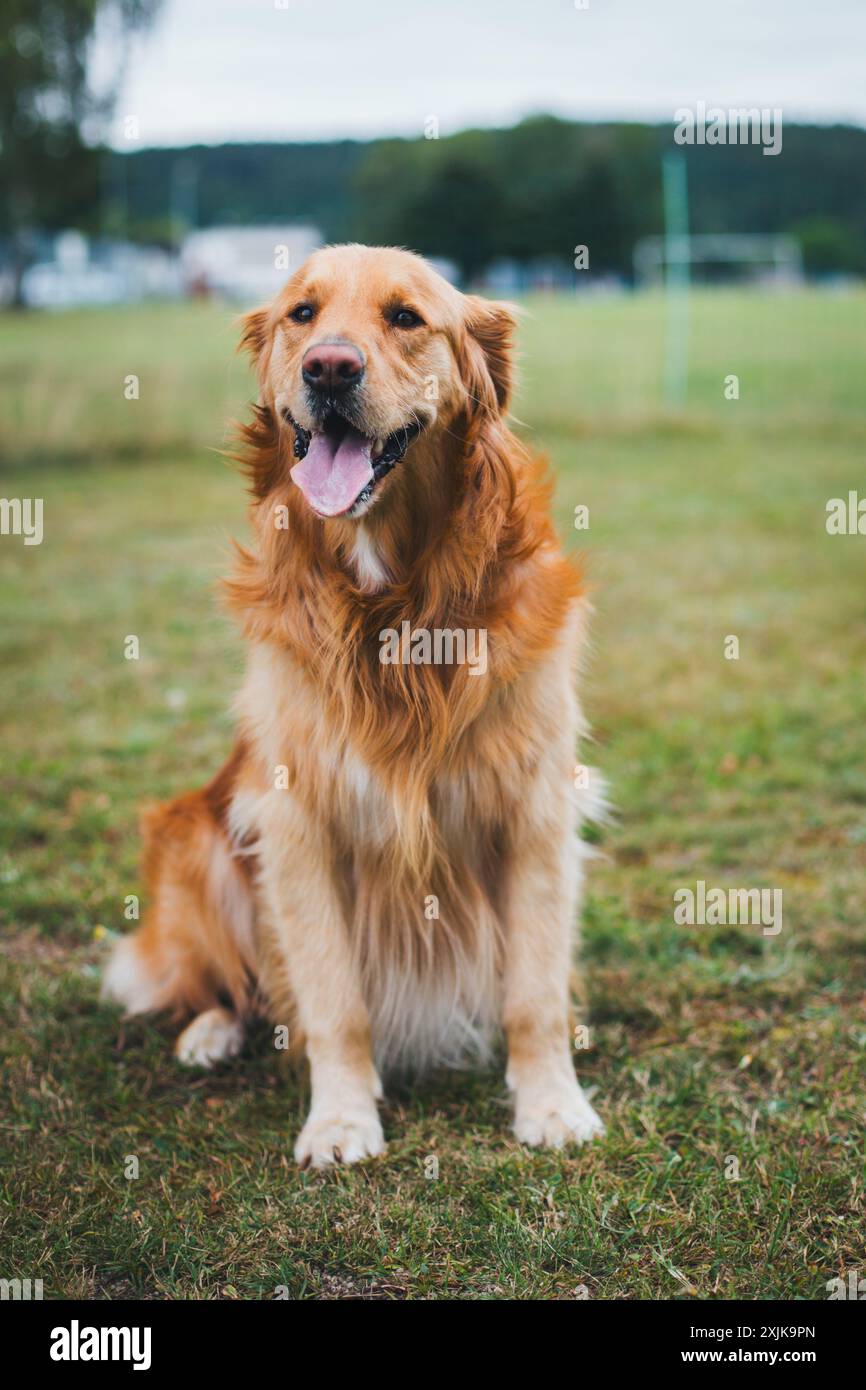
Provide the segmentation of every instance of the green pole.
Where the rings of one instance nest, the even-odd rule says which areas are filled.
[[[170,218],[172,239],[177,245],[182,241],[184,233],[198,225],[198,169],[192,158],[184,157],[174,160],[171,168],[170,187]]]
[[[665,385],[665,401],[668,408],[680,410],[686,402],[688,373],[688,296],[690,280],[690,261],[687,179],[685,156],[679,151],[669,151],[663,155],[662,165],[665,226],[666,300]]]

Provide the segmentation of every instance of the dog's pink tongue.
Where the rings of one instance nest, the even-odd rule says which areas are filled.
[[[356,430],[348,428],[346,433],[338,443],[324,432],[313,433],[306,457],[291,469],[291,478],[301,489],[311,506],[323,516],[336,516],[348,510],[363,490],[374,478],[370,455],[370,441]]]

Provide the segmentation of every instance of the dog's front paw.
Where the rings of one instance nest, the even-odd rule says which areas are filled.
[[[384,1153],[386,1148],[381,1124],[377,1112],[373,1108],[347,1112],[312,1111],[296,1143],[294,1152],[296,1160],[302,1168],[311,1167],[319,1169],[338,1164],[348,1164]]]
[[[517,1093],[514,1126],[515,1137],[522,1143],[534,1147],[561,1148],[568,1144],[583,1144],[606,1133],[603,1123],[575,1081],[572,1086],[566,1083]]]

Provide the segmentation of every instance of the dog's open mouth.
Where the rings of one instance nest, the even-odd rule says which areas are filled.
[[[318,430],[311,432],[303,428],[286,411],[286,418],[295,430],[294,454],[298,460],[290,475],[313,509],[324,518],[348,514],[369,501],[378,483],[401,461],[409,445],[420,432],[421,423],[403,426],[381,442],[364,435],[335,411],[329,411]]]

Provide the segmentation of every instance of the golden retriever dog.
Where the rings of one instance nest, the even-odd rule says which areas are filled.
[[[528,1145],[560,1146],[602,1133],[602,1124],[575,1079],[571,1041],[571,958],[583,863],[577,825],[593,809],[573,770],[581,719],[574,682],[587,609],[578,572],[558,547],[539,470],[507,426],[515,321],[509,307],[459,292],[409,251],[351,245],[318,250],[291,278],[274,302],[244,318],[243,343],[255,362],[260,395],[242,445],[253,492],[254,548],[240,550],[226,594],[248,644],[246,675],[237,703],[238,739],[225,766],[208,785],[148,811],[143,819],[149,912],[139,930],[119,942],[105,972],[105,994],[133,1013],[168,1010],[188,1021],[175,1049],[180,1062],[208,1066],[240,1049],[245,1021],[265,1005],[278,1034],[309,1061],[312,1103],[294,1153],[304,1167],[357,1161],[384,1152],[380,1078],[395,1070],[484,1060],[504,1030],[516,1137]]]

